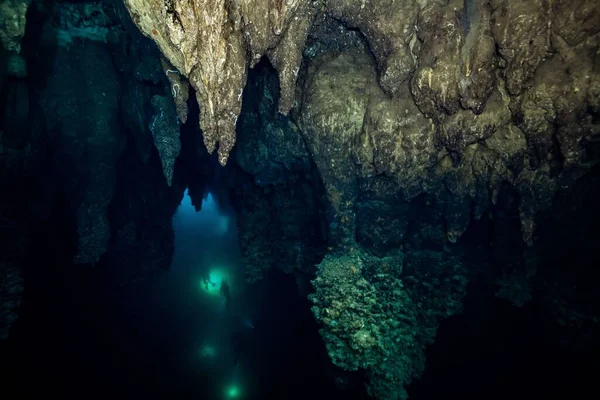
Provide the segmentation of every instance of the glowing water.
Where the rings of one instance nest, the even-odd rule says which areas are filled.
[[[180,319],[188,322],[176,329],[184,329],[190,337],[189,343],[191,367],[209,376],[215,387],[203,389],[214,394],[204,397],[217,400],[226,399],[241,399],[246,397],[247,388],[245,375],[240,367],[233,369],[234,354],[231,341],[233,320],[241,317],[246,326],[252,326],[252,322],[244,315],[238,298],[244,289],[243,269],[240,264],[235,220],[221,210],[210,193],[203,200],[201,211],[197,213],[187,190],[173,218],[173,226],[175,233],[175,251],[169,276],[169,288],[179,299],[177,306],[171,312],[182,314]],[[227,285],[231,304],[227,303],[221,287],[225,281]],[[242,396],[242,383],[245,387]]]

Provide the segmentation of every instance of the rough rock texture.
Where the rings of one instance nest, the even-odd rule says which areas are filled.
[[[106,249],[110,234],[107,216],[107,209],[112,197],[116,173],[115,167],[120,145],[118,118],[119,94],[120,90],[117,76],[112,67],[112,62],[105,46],[90,42],[83,44],[86,48],[80,48],[75,44],[69,47],[60,47],[53,61],[52,74],[47,87],[42,96],[42,106],[45,111],[47,125],[57,143],[58,151],[56,158],[57,168],[64,180],[65,188],[76,216],[79,242],[76,263],[92,263],[97,262]],[[80,77],[73,83],[73,76]],[[102,81],[95,78],[102,75]]]
[[[490,30],[490,9],[486,2],[476,1],[451,1],[447,6],[441,6],[437,3],[432,3],[424,7],[420,12],[417,24],[419,39],[422,43],[418,58],[419,67],[413,76],[412,87],[416,103],[424,114],[437,120],[439,112],[453,114],[461,108],[469,108],[479,114],[483,109],[487,99],[493,90],[495,78],[494,70],[495,54],[494,42]]]
[[[27,66],[21,54],[21,42],[25,34],[26,18],[26,14],[31,0],[5,0],[0,5],[0,41],[3,45],[0,48],[0,58],[2,61],[0,69],[5,70],[8,76],[22,78],[27,75]]]
[[[279,107],[282,112],[287,112],[291,106],[304,43],[314,9],[304,0],[276,1],[251,1],[227,2],[223,0],[196,0],[191,2],[176,0],[127,0],[125,3],[135,23],[145,35],[153,39],[169,62],[187,79],[196,91],[197,100],[200,105],[200,122],[206,147],[211,154],[218,147],[219,161],[224,165],[235,142],[235,126],[240,113],[242,92],[246,82],[248,65],[254,65],[265,54],[278,71],[282,90]]]
[[[36,82],[48,82],[38,86],[40,102],[53,143],[54,164],[76,220],[78,243],[78,250],[74,260],[78,263],[96,263],[107,250],[111,236],[111,229],[108,213],[117,180],[119,157],[132,136],[140,158],[144,161],[149,161],[153,148],[153,138],[161,156],[165,176],[170,184],[174,160],[179,151],[179,125],[170,94],[169,81],[162,71],[158,54],[131,24],[122,4],[109,2],[86,2],[82,3],[53,3],[36,5],[39,17],[39,49],[32,56],[34,65],[39,66],[36,72]]]
[[[21,41],[25,33],[26,17],[27,10],[31,0],[4,0],[0,6],[0,41],[2,42],[4,49],[10,52],[14,52],[19,53],[21,49]]]
[[[447,2],[407,1],[325,1],[318,11],[301,1],[275,3],[206,1],[193,3],[131,0],[126,3],[134,21],[146,35],[154,39],[169,60],[195,87],[201,107],[201,123],[209,152],[220,142],[219,159],[223,164],[235,138],[234,129],[239,111],[246,70],[266,54],[279,72],[281,89],[280,110],[286,112],[292,103],[290,96],[300,60],[299,56],[313,13],[325,13],[351,27],[359,29],[375,59],[378,82],[384,93],[414,103],[430,121],[434,134],[419,142],[427,143],[433,135],[436,151],[414,151],[416,157],[440,160],[438,174],[452,176],[449,190],[458,195],[453,199],[441,199],[448,206],[449,238],[454,242],[467,226],[472,201],[478,202],[476,215],[481,215],[487,202],[483,180],[493,185],[506,178],[520,188],[523,198],[521,208],[524,239],[531,245],[536,212],[546,207],[557,187],[557,151],[552,145],[555,136],[567,169],[575,166],[581,142],[595,133],[595,128],[579,120],[582,111],[597,104],[593,49],[597,48],[597,3],[583,0],[575,4],[561,2],[551,5],[542,0],[516,4],[506,1],[451,0]],[[527,140],[526,170],[518,177],[501,173],[491,178],[476,178],[478,170],[465,164],[487,165],[498,164],[477,147],[496,132],[510,131],[513,136],[518,126]],[[519,164],[518,156],[500,149],[499,153],[512,158],[511,162]],[[443,157],[450,157],[454,171],[446,171],[450,165]],[[477,162],[465,161],[465,157],[485,159]],[[568,71],[568,76],[557,76],[559,70]],[[410,80],[410,99],[405,85]],[[560,128],[554,132],[555,119]],[[550,100],[560,98],[556,105]],[[436,154],[443,147],[447,151]]]
[[[163,96],[155,95],[151,101],[154,113],[153,119],[150,125],[150,130],[153,136],[155,145],[159,152],[163,168],[163,172],[169,186],[171,186],[174,168],[175,160],[179,154],[181,148],[181,144],[179,138],[179,121],[176,115],[176,111],[170,98]]]
[[[206,149],[219,151],[219,161],[224,165],[237,137],[235,174],[229,182],[237,191],[241,242],[250,280],[270,266],[311,274],[317,263],[313,312],[323,324],[322,335],[332,359],[342,368],[366,370],[370,394],[379,399],[406,398],[405,385],[423,372],[426,346],[433,341],[440,320],[460,311],[467,282],[473,271],[491,264],[496,293],[518,305],[532,301],[549,308],[562,325],[597,332],[594,274],[584,275],[584,288],[575,284],[584,261],[561,253],[551,235],[557,228],[547,224],[536,233],[535,226],[559,195],[597,170],[600,104],[598,65],[600,3],[590,0],[565,1],[395,0],[309,1],[126,0],[129,13],[137,27],[157,44],[166,61],[159,63],[159,54],[124,29],[123,10],[112,2],[50,3],[55,20],[47,25],[29,65],[49,67],[36,75],[34,95],[22,81],[25,59],[12,57],[0,82],[3,98],[2,173],[33,162],[23,155],[36,149],[18,128],[33,121],[33,102],[41,100],[52,141],[53,165],[76,220],[78,245],[77,262],[99,262],[126,268],[115,272],[126,281],[168,265],[172,247],[170,190],[160,176],[180,190],[172,169],[179,149],[178,124],[192,118],[187,107],[188,85],[196,91]],[[494,231],[489,260],[481,258],[471,265],[463,259],[464,232],[477,221]],[[247,94],[243,93],[250,67],[255,68],[265,55],[279,76],[280,96],[276,96],[274,75],[251,82]],[[580,241],[590,240],[595,228],[567,213],[556,219],[567,233],[585,227]],[[12,267],[3,272],[11,277],[9,305],[18,303],[19,282]],[[22,247],[11,229],[12,244],[1,243],[3,257]],[[561,268],[548,268],[551,254],[562,261]],[[2,222],[14,213],[10,207],[1,209]],[[0,261],[13,267],[20,259]],[[576,200],[587,196],[580,188]]]
[[[531,244],[536,213],[548,206],[557,188],[575,178],[589,166],[582,144],[598,133],[590,113],[586,118],[585,111],[596,104],[593,50],[598,48],[595,35],[570,48],[557,34],[551,38],[556,54],[537,69],[535,76],[524,70],[541,61],[523,61],[520,55],[529,44],[517,41],[515,34],[505,48],[513,48],[511,60],[496,59],[491,14],[513,21],[517,17],[497,7],[493,10],[484,3],[470,2],[464,7],[455,2],[443,7],[433,2],[419,12],[419,37],[422,42],[409,93],[405,85],[397,87],[394,98],[388,98],[374,79],[376,69],[367,55],[327,55],[309,64],[299,119],[326,187],[336,184],[336,180],[352,180],[352,168],[348,168],[350,153],[354,156],[363,176],[382,173],[393,176],[409,199],[421,192],[435,193],[439,201],[447,207],[448,237],[454,242],[466,228],[473,208],[477,218],[493,203],[500,184],[506,180],[517,187],[521,195],[521,210],[524,239]],[[510,94],[521,90],[507,88],[503,80],[497,80],[495,70],[505,73],[508,81],[525,81],[532,88],[519,97]],[[524,78],[515,78],[519,64],[529,66],[520,68]],[[352,185],[347,185],[344,195],[352,197]],[[335,167],[336,162],[342,162],[342,168]]]
[[[368,1],[364,0],[330,0],[325,2],[328,11],[335,18],[345,22],[348,26],[359,29],[368,41],[369,48],[375,56],[378,68],[380,85],[386,93],[395,95],[404,87],[403,82],[410,78],[410,74],[414,70],[416,59],[414,51],[417,43],[416,32],[416,21],[419,10],[418,2],[414,0],[401,0],[397,1],[379,0]]]
[[[313,311],[317,319],[324,325],[320,332],[324,339],[330,356],[334,364],[347,370],[366,369],[369,380],[367,387],[370,394],[376,399],[404,399],[408,397],[403,387],[413,379],[420,376],[425,366],[425,347],[434,342],[439,320],[461,311],[467,283],[466,270],[458,260],[442,252],[429,250],[412,250],[406,254],[397,251],[381,258],[355,251],[342,255],[327,255],[318,267],[317,278],[313,281],[316,291],[310,298],[314,304]]]
[[[238,219],[238,229],[247,281],[255,281],[261,278],[263,271],[274,266],[288,272],[301,273],[311,276],[314,272],[314,268],[325,252],[326,240],[323,236],[320,211],[322,207],[321,192],[310,155],[297,125],[288,117],[277,113],[278,98],[277,77],[268,63],[262,62],[250,74],[244,98],[244,104],[239,123],[238,140],[233,156],[244,174],[233,181]]]
[[[447,241],[456,243],[472,221],[489,214],[510,193],[509,209],[517,212],[517,230],[510,229],[511,235],[520,234],[529,247],[535,245],[535,222],[543,210],[548,210],[560,188],[569,187],[600,160],[593,144],[598,138],[597,86],[598,36],[590,25],[564,27],[571,14],[558,12],[549,17],[546,2],[523,4],[451,1],[445,4],[430,2],[421,6],[417,22],[419,45],[415,54],[417,62],[409,82],[400,80],[393,92],[381,82],[381,62],[366,32],[356,23],[366,39],[365,45],[349,41],[343,27],[328,30],[319,25],[311,32],[305,70],[301,72],[297,109],[293,110],[326,190],[329,241],[334,252],[324,259],[314,284],[319,298],[341,297],[343,307],[361,298],[351,293],[367,293],[364,300],[381,298],[387,292],[373,284],[357,290],[361,277],[342,279],[343,290],[338,292],[327,271],[359,263],[348,253],[366,251],[380,258],[388,257],[411,240],[411,210],[415,202],[425,201],[428,208],[438,213],[439,221],[424,223],[416,233],[422,244],[436,243],[435,252]],[[536,273],[536,258],[531,254],[505,264],[495,260],[497,293],[521,306],[532,299]],[[333,329],[327,322],[323,334],[332,358],[343,367],[353,369],[370,359],[367,371],[384,362],[386,356],[373,350],[374,343],[361,350],[352,340],[353,330],[345,325]],[[402,365],[387,370],[397,371],[395,376],[384,377],[373,371],[369,386],[377,398],[403,398],[400,386],[419,374],[419,367]],[[461,295],[448,304],[454,283],[450,280],[422,297],[432,315],[431,324],[459,309]],[[438,279],[426,274],[426,262],[415,268],[423,285],[433,285]],[[346,321],[376,313],[367,303],[363,312],[344,309]],[[581,2],[587,14],[579,20],[594,19],[599,6]],[[463,289],[469,273],[461,266],[455,276]],[[522,249],[510,241],[497,246],[495,255],[503,248]],[[519,21],[533,16],[546,22],[534,25]],[[389,378],[395,382],[386,391],[373,388],[387,385]],[[379,344],[387,335],[369,334]],[[434,337],[435,331],[423,324],[419,326]],[[323,309],[318,306],[314,313],[323,320]],[[587,35],[576,35],[571,30],[584,29]],[[430,266],[440,265],[440,259],[433,257]],[[418,259],[419,246],[411,248]],[[410,356],[417,365],[420,356]],[[391,352],[399,357],[401,350]]]
[[[185,124],[187,120],[189,110],[188,107],[187,102],[189,98],[189,83],[184,79],[182,79],[178,71],[163,57],[161,59],[161,66],[171,85],[172,95],[174,101],[178,116],[181,122]]]

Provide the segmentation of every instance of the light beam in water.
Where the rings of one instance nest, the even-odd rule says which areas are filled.
[[[220,296],[220,291],[222,282],[225,281],[230,284],[231,282],[230,274],[224,268],[220,268],[210,268],[208,275],[208,279],[204,278],[201,279],[199,284],[202,291],[207,294],[213,296]]]

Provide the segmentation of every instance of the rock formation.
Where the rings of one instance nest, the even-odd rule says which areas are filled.
[[[405,399],[405,386],[424,371],[425,348],[433,342],[441,320],[461,311],[468,281],[483,268],[494,267],[495,293],[521,307],[541,293],[541,301],[563,325],[598,330],[594,306],[576,308],[574,298],[588,300],[589,287],[576,296],[557,279],[577,265],[544,275],[539,267],[553,243],[548,212],[570,202],[556,200],[575,187],[573,199],[584,197],[590,171],[598,172],[600,125],[600,3],[593,0],[533,0],[522,2],[499,0],[124,0],[131,20],[161,51],[128,34],[122,9],[97,2],[56,4],[50,21],[40,24],[41,38],[32,65],[53,53],[32,94],[22,80],[27,69],[19,51],[27,2],[11,0],[0,5],[0,12],[13,22],[0,26],[0,38],[11,61],[2,66],[3,127],[0,137],[0,161],[19,173],[1,182],[17,182],[24,173],[15,166],[35,152],[34,139],[20,136],[20,129],[38,101],[53,149],[51,164],[73,216],[77,234],[76,263],[129,263],[157,270],[166,266],[173,248],[169,221],[173,200],[169,186],[179,189],[174,165],[181,149],[180,124],[196,118],[187,100],[195,93],[204,145],[224,165],[234,159],[219,175],[236,193],[242,251],[250,280],[259,279],[262,271],[272,266],[314,277],[311,301],[331,360],[342,369],[366,371],[368,391],[378,399]],[[11,323],[22,287],[14,267],[20,259],[0,258],[0,274],[9,278],[0,289],[0,296],[10,298],[1,317]],[[490,241],[467,247],[470,232],[482,228],[493,227]],[[247,83],[250,69],[269,62],[279,81],[267,74]],[[572,230],[567,211],[555,220]],[[138,273],[123,270],[125,281]],[[2,207],[1,218],[13,211]],[[535,231],[540,221],[547,229]]]
[[[243,1],[227,2],[223,0],[196,0],[192,1],[168,0],[127,0],[125,2],[133,20],[143,33],[154,40],[164,55],[177,71],[187,78],[196,92],[196,97],[200,107],[200,124],[207,150],[211,153],[218,147],[219,161],[224,166],[235,141],[235,127],[241,108],[243,89],[246,83],[248,67],[256,64],[263,56],[267,56],[278,71],[281,86],[280,111],[287,113],[291,107],[305,39],[315,9],[309,2],[301,0],[277,1]]]

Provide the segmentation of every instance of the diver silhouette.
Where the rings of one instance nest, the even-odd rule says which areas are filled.
[[[226,280],[222,280],[220,288],[220,294],[225,298],[226,304],[225,308],[229,310],[230,302],[230,288]]]

